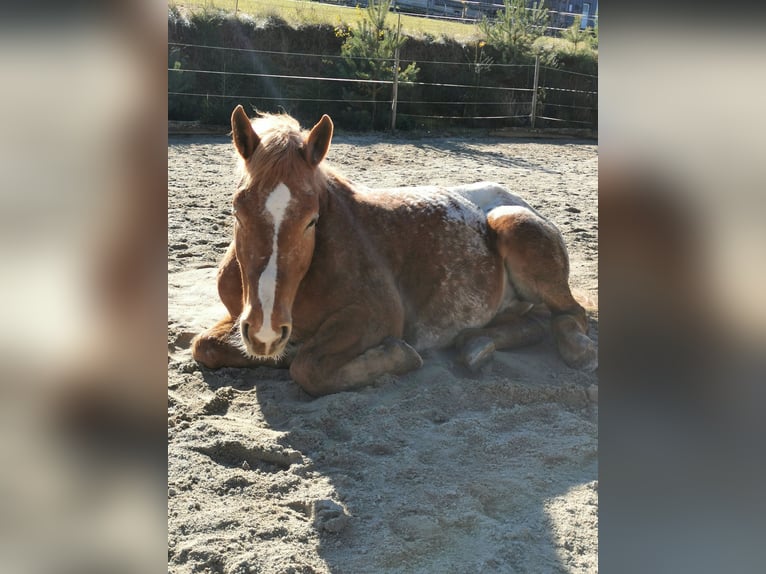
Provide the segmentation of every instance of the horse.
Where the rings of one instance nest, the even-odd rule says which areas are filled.
[[[251,120],[239,104],[231,115],[232,137],[242,176],[233,198],[234,236],[217,270],[218,293],[229,314],[192,340],[192,358],[207,368],[271,365],[289,368],[291,378],[312,397],[357,389],[386,374],[400,375],[423,366],[422,352],[455,346],[465,366],[476,369],[490,361],[494,351],[542,341],[546,329],[531,308],[546,307],[558,352],[568,366],[588,371],[597,369],[597,347],[588,336],[586,311],[573,297],[568,284],[569,260],[564,240],[554,224],[500,184],[487,182],[451,187],[426,186],[375,190],[355,185],[323,162],[330,147],[335,125],[327,114],[307,132],[288,114],[260,114]]]

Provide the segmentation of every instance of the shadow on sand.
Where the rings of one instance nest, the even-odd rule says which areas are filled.
[[[501,354],[479,375],[473,376],[453,364],[446,353],[431,354],[421,370],[399,378],[390,377],[367,389],[312,399],[290,380],[287,371],[267,368],[202,371],[205,382],[218,395],[236,388],[236,396],[225,409],[211,410],[211,417],[234,418],[243,434],[274,433],[273,445],[252,449],[245,441],[221,438],[207,454],[215,463],[234,468],[246,463],[247,472],[259,475],[251,481],[273,481],[264,500],[251,493],[255,507],[283,509],[287,516],[280,540],[299,557],[316,553],[326,569],[332,573],[423,572],[572,572],[598,568],[594,548],[584,545],[576,533],[584,528],[595,540],[597,462],[595,417],[585,391],[591,376],[576,374],[562,365],[549,340],[535,347]],[[289,535],[289,520],[302,521],[313,534],[302,541]],[[294,571],[317,571],[317,564],[295,558]]]

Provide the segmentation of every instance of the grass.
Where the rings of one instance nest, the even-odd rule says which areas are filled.
[[[353,25],[363,17],[362,9],[327,4],[305,0],[176,0],[168,3],[194,10],[201,9],[220,9],[233,12],[238,3],[238,11],[256,17],[278,16],[294,26],[310,24],[326,24],[337,26],[342,24]],[[480,33],[476,25],[441,20],[402,15],[401,20],[403,34],[417,38],[432,37],[437,40],[443,37],[453,39],[459,42],[474,42],[480,39]],[[397,15],[389,14],[391,24],[395,27]]]
[[[536,39],[533,45],[536,48],[542,48],[550,51],[566,53],[573,53],[573,46],[570,41],[562,38],[547,36],[543,36],[537,39]],[[598,51],[583,43],[578,47],[577,52],[582,52],[584,53],[591,52],[597,55]]]
[[[363,17],[363,9],[322,3],[309,0],[169,0],[169,5],[183,6],[190,10],[217,9],[232,12],[238,7],[239,12],[258,18],[273,16],[280,17],[294,27],[309,24],[325,24],[336,26],[343,24],[352,26]],[[468,43],[480,41],[483,36],[476,25],[421,17],[401,15],[402,33],[415,38],[451,39],[461,43]],[[562,53],[573,53],[572,43],[562,38],[544,36],[535,40],[534,47]],[[577,48],[579,52],[589,52],[597,57],[598,51],[584,45]],[[388,17],[392,26],[396,25],[396,15],[392,12]]]

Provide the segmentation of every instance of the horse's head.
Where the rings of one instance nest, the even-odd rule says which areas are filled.
[[[276,358],[283,353],[292,331],[292,308],[299,285],[309,268],[314,250],[321,191],[325,176],[319,165],[327,153],[333,133],[333,123],[326,114],[308,134],[302,133],[296,121],[288,116],[263,116],[251,122],[241,105],[236,107],[231,118],[234,145],[243,162],[244,174],[233,201],[235,220],[234,242],[243,282],[243,310],[238,322],[244,350],[250,356]]]

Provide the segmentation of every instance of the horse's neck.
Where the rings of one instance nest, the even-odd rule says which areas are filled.
[[[320,201],[320,219],[322,233],[317,234],[317,241],[323,243],[325,247],[335,251],[339,247],[344,247],[350,243],[356,246],[353,250],[341,249],[345,257],[356,258],[369,257],[376,249],[370,235],[369,219],[363,209],[356,186],[342,176],[333,173],[328,179],[328,184]]]
[[[311,265],[301,284],[301,289],[308,293],[319,293],[326,295],[337,290],[339,285],[347,284],[350,279],[348,270],[357,267],[358,260],[366,258],[369,243],[366,232],[357,220],[354,205],[354,187],[344,177],[331,174],[326,178],[326,183],[319,192],[320,211],[316,234],[315,246]],[[296,304],[300,305],[303,312],[311,312],[304,307],[305,301],[296,299]],[[354,249],[348,249],[349,244],[355,245]]]
[[[321,200],[328,213],[337,214],[345,213],[350,217],[353,210],[352,205],[355,201],[356,190],[354,185],[344,177],[333,172],[328,172],[327,185],[324,195]]]

